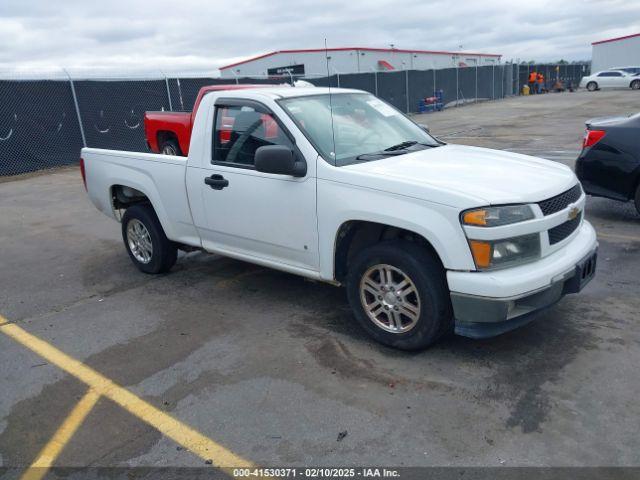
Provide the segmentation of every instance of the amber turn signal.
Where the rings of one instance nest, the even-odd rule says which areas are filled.
[[[486,218],[486,214],[487,214],[486,210],[475,210],[464,213],[463,218],[463,223],[469,225],[474,225],[485,226],[487,225]]]
[[[477,268],[487,268],[491,265],[492,251],[492,247],[491,243],[487,242],[480,241],[474,240],[469,241],[472,254]]]

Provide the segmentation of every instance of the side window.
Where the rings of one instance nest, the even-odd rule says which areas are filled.
[[[289,138],[282,130],[271,114],[256,111],[252,106],[217,106],[216,111],[213,144],[213,156],[212,161],[229,163],[247,166],[254,166],[255,151],[261,146],[274,145],[283,145],[293,149],[293,145]]]
[[[622,75],[622,73],[620,72],[612,72],[611,76],[616,77],[621,77]]]

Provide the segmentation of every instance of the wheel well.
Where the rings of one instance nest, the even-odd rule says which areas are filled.
[[[125,209],[135,204],[151,204],[149,198],[142,192],[131,187],[120,185],[113,185],[111,188],[111,196],[114,209]]]
[[[175,140],[178,144],[178,138],[175,132],[170,131],[166,131],[162,130],[164,131],[158,131],[157,134],[158,148],[160,148],[162,144],[163,143],[168,140]]]
[[[422,246],[427,250],[432,253],[437,260],[442,265],[441,259],[429,241],[422,236],[412,231],[393,226],[373,222],[363,221],[348,221],[341,225],[336,236],[336,240],[334,252],[334,276],[337,281],[342,282],[347,275],[349,264],[354,255],[365,248],[386,240],[401,239],[414,242]]]

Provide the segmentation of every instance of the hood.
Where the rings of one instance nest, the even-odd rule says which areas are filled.
[[[429,186],[434,197],[424,199],[452,205],[459,203],[444,200],[452,194],[486,205],[497,204],[537,202],[559,194],[571,188],[578,181],[571,169],[563,164],[530,156],[504,151],[475,147],[456,145],[445,145],[385,159],[341,167],[373,177],[386,180],[387,189],[403,195],[403,191],[394,191],[403,185],[412,187],[412,193],[419,186]]]

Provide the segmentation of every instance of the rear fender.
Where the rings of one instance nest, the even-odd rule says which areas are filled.
[[[103,213],[120,222],[119,210],[115,207],[113,199],[113,187],[119,185],[132,188],[144,194],[154,209],[168,238],[175,240],[182,235],[175,231],[174,224],[191,224],[183,179],[187,160],[162,161],[158,160],[158,155],[148,154],[134,154],[139,158],[131,159],[130,156],[119,154],[129,152],[91,151],[94,149],[83,149],[82,154],[85,161],[88,194],[95,206]],[[161,196],[160,191],[165,192],[166,200]],[[149,156],[148,162],[142,158]],[[165,157],[169,160],[176,157]]]

